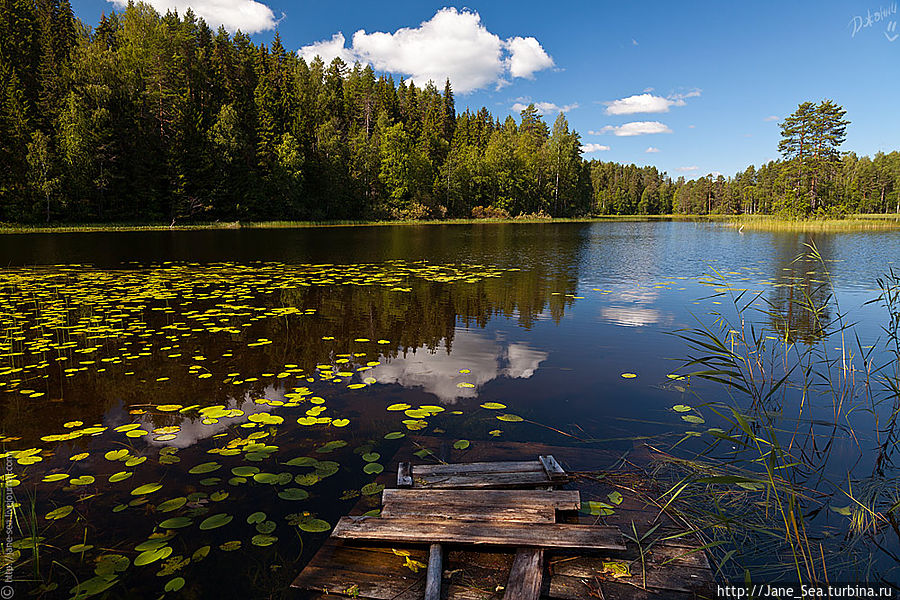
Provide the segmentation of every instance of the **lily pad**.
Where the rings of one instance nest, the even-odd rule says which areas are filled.
[[[207,462],[199,464],[191,468],[188,472],[191,474],[204,474],[213,472],[221,468],[221,464],[213,461],[214,462]]]
[[[202,530],[209,530],[218,528],[228,524],[233,518],[233,516],[224,513],[220,513],[209,517],[202,521],[199,527]]]
[[[266,535],[262,534],[254,535],[250,542],[254,545],[262,547],[269,546],[276,542],[278,538],[274,536]]]
[[[148,483],[132,490],[130,494],[136,496],[149,494],[157,491],[163,487],[161,483]]]
[[[75,508],[71,505],[66,505],[53,510],[49,512],[45,515],[45,519],[52,520],[58,520],[63,518],[69,515]]]
[[[521,416],[513,414],[506,413],[495,417],[499,420],[507,422],[520,422],[524,420]]]
[[[158,512],[170,512],[182,507],[187,503],[187,498],[183,497],[178,497],[165,501],[159,504],[156,508]]]
[[[305,490],[300,488],[288,488],[279,492],[278,495],[280,499],[293,501],[296,500],[303,500],[309,497],[309,493]]]
[[[167,529],[174,529],[181,528],[189,526],[193,523],[192,519],[182,516],[180,517],[176,517],[164,520],[158,525],[162,528]]]
[[[162,546],[142,552],[134,559],[134,566],[143,566],[166,558],[173,553],[173,549],[169,546]]]
[[[383,472],[384,468],[380,463],[371,462],[366,464],[363,468],[364,472],[371,475],[376,474]]]

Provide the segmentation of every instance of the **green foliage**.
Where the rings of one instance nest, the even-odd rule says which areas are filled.
[[[672,178],[654,168],[582,160],[580,138],[561,113],[550,128],[533,105],[501,123],[486,108],[457,114],[451,81],[440,89],[376,75],[371,67],[316,58],[308,63],[283,47],[277,33],[270,46],[253,44],[244,33],[214,32],[191,12],[159,14],[149,4],[137,3],[102,18],[93,32],[76,20],[66,0],[0,0],[0,220],[11,222],[159,222],[175,225],[199,221],[269,220],[432,219],[468,217],[476,206],[485,214],[575,217],[591,214],[726,213],[779,213],[797,216],[900,211],[900,153],[869,158],[836,152],[847,130],[843,109],[830,101],[803,104],[783,123],[782,160],[750,168],[732,177],[708,175],[691,181]]]

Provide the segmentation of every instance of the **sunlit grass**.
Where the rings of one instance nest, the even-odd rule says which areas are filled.
[[[861,214],[838,219],[789,219],[771,215],[744,215],[733,217],[728,220],[728,225],[743,230],[753,230],[783,232],[835,232],[876,231],[900,229],[900,214]]]

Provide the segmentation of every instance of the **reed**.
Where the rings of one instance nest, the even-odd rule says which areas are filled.
[[[835,300],[825,262],[813,245],[804,258],[818,263],[825,274],[825,290],[801,290],[793,309],[806,312],[812,327],[820,329],[817,341],[799,340],[780,312],[759,294],[726,290],[728,311],[712,313],[713,323],[703,322],[677,333],[691,350],[681,372],[685,378],[675,383],[696,400],[695,410],[714,414],[725,426],[690,432],[680,441],[700,439],[700,449],[688,454],[679,442],[671,452],[659,452],[654,475],[671,483],[657,502],[697,528],[708,541],[707,549],[720,573],[729,580],[762,581],[779,578],[806,583],[826,583],[832,578],[874,577],[892,556],[888,547],[900,540],[897,515],[900,510],[900,486],[892,460],[897,444],[897,417],[900,412],[900,278],[892,272],[879,282],[881,293],[874,301],[889,313],[882,349],[889,359],[877,362],[884,354],[863,346]],[[868,433],[881,443],[873,472],[861,477],[852,468],[841,478],[829,476],[828,464],[839,443],[856,444],[862,459],[864,451],[859,439]],[[822,526],[824,515],[835,515],[839,531]],[[858,414],[868,414],[871,432],[860,430]],[[716,273],[720,287],[727,288],[725,278]],[[715,401],[703,400],[713,392]],[[825,305],[835,308],[833,317]],[[890,544],[885,537],[897,536]]]

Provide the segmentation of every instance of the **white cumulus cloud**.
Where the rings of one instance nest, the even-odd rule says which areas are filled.
[[[534,103],[519,101],[512,105],[511,109],[516,112],[520,112],[528,107],[529,104],[533,104],[540,115],[547,115],[562,112],[568,112],[580,106],[576,103],[560,106],[554,103],[548,102],[534,102]]]
[[[582,153],[590,153],[602,151],[606,151],[611,150],[609,146],[598,144],[592,143],[588,143],[581,146]]]
[[[252,0],[145,0],[156,10],[163,14],[170,10],[177,11],[179,15],[184,15],[189,8],[199,17],[203,18],[214,30],[223,25],[227,31],[233,32],[239,29],[245,33],[256,33],[274,28],[276,24],[276,19],[271,9],[265,4]],[[122,9],[128,5],[128,0],[107,0]]]
[[[645,151],[645,153],[656,153],[660,152],[659,148],[654,147],[650,146]]]
[[[682,94],[674,94],[664,97],[651,94],[652,88],[647,88],[644,93],[634,95],[603,103],[607,106],[605,114],[614,115],[623,115],[643,113],[661,113],[668,112],[671,106],[682,106],[686,105],[685,99],[700,96],[701,90],[695,90]]]
[[[439,85],[449,78],[456,92],[465,93],[492,85],[500,86],[508,83],[507,78],[532,78],[536,72],[553,66],[553,60],[534,37],[515,37],[504,40],[486,28],[477,12],[452,8],[442,8],[430,19],[413,28],[402,28],[392,32],[368,32],[361,30],[354,33],[349,48],[343,34],[302,47],[297,53],[307,61],[319,55],[327,62],[337,56],[349,64],[356,61],[371,65],[377,70],[404,75],[420,86],[432,81]]]
[[[693,166],[684,166],[676,168],[676,171],[681,172],[691,172],[696,171],[700,168],[699,167],[695,165],[691,165]]]
[[[326,65],[330,63],[334,58],[341,58],[344,62],[352,64],[355,60],[353,53],[345,47],[345,36],[340,32],[333,35],[331,40],[323,40],[304,47],[299,51],[300,56],[309,61],[319,55]]]
[[[767,122],[776,121],[780,118],[779,117],[775,115],[770,115],[766,117],[763,120]]]
[[[636,121],[617,126],[606,126],[597,131],[589,131],[588,133],[592,135],[597,135],[610,133],[617,136],[632,136],[663,133],[672,133],[671,129],[663,123],[656,121]]]
[[[510,54],[506,61],[511,77],[532,78],[535,72],[554,66],[554,61],[546,52],[538,41],[533,37],[522,38],[517,36],[508,40],[506,46]]]

